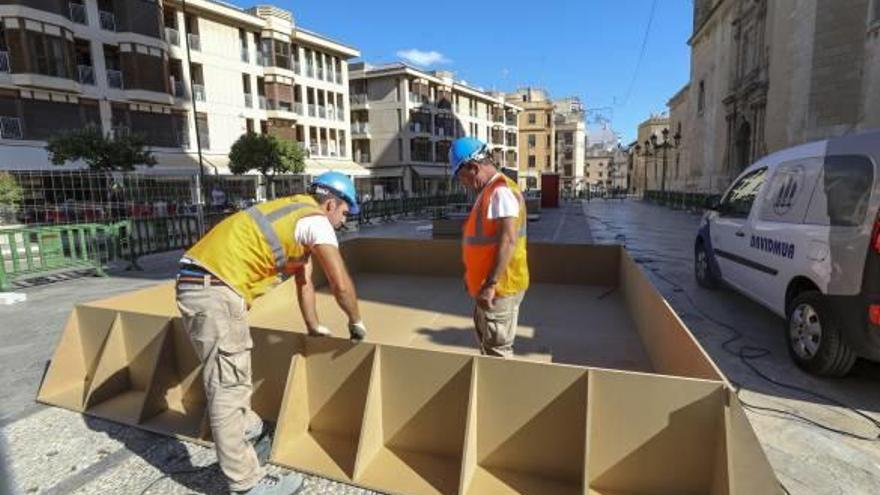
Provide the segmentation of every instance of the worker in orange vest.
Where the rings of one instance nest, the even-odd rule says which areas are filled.
[[[465,187],[477,193],[477,197],[463,228],[462,253],[465,270],[465,284],[469,293],[475,299],[474,320],[478,340],[482,354],[508,358],[513,355],[513,344],[516,333],[519,308],[529,284],[526,243],[526,206],[521,192],[515,181],[498,171],[485,143],[473,137],[463,137],[454,141],[448,151],[452,175]]]
[[[251,349],[253,344],[247,322],[247,309],[253,301],[272,288],[283,275],[294,276],[299,306],[309,334],[315,336],[331,335],[331,331],[319,324],[315,306],[315,289],[311,280],[311,254],[318,259],[339,305],[348,317],[350,338],[354,341],[361,341],[367,333],[360,316],[355,289],[339,251],[335,230],[343,224],[348,213],[358,213],[358,207],[354,185],[349,177],[337,172],[327,172],[315,178],[308,194],[285,197],[257,205],[224,219],[184,254],[177,280],[177,302],[185,328],[203,365],[203,378],[210,424],[220,467],[228,480],[230,492],[252,495],[289,495],[298,491],[304,482],[301,475],[294,473],[281,477],[267,475],[253,445],[265,437],[262,419],[250,408],[253,389],[251,370]]]

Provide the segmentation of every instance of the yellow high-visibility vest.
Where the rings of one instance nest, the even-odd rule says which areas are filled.
[[[185,256],[195,261],[240,294],[250,306],[253,301],[278,283],[280,273],[291,275],[308,261],[310,253],[308,248],[295,241],[295,229],[298,221],[308,216],[324,215],[317,202],[310,195],[297,195],[278,199],[257,205],[228,217],[217,225],[186,252]]]

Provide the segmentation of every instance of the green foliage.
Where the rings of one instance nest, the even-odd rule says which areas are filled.
[[[0,172],[0,205],[15,205],[21,201],[23,194],[23,190],[16,180],[10,173]]]
[[[232,146],[229,154],[230,162],[230,170],[235,174],[244,174],[254,169],[267,177],[281,173],[290,173],[295,174],[302,173],[305,169],[305,154],[296,142],[280,139],[272,135],[245,133]]]
[[[145,139],[138,134],[115,136],[117,137],[105,136],[97,127],[85,127],[85,128],[68,131],[50,138],[46,147],[53,164],[60,165],[79,160],[85,162],[91,170],[108,171],[129,171],[134,170],[136,165],[152,166],[156,164],[156,160],[151,151],[145,149]]]

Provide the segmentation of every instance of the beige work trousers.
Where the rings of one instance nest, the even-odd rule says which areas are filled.
[[[251,349],[253,344],[246,319],[246,306],[242,297],[228,287],[206,284],[181,284],[177,288],[177,302],[185,328],[203,365],[203,379],[207,400],[208,415],[219,464],[228,481],[230,491],[245,491],[253,487],[265,474],[252,444],[245,439],[245,431],[260,427],[261,418],[251,409],[251,397],[253,392],[251,368]]]
[[[523,291],[512,295],[496,298],[491,309],[486,310],[475,304],[473,317],[479,346],[482,354],[487,355],[508,358],[513,356],[513,345],[517,329],[519,307],[524,297],[525,292]]]

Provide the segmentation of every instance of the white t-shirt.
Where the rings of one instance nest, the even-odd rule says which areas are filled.
[[[520,209],[519,201],[513,191],[508,187],[499,187],[494,190],[492,197],[489,200],[487,216],[488,220],[493,220],[501,218],[518,217]],[[502,174],[498,173],[490,180],[490,184]]]
[[[316,245],[330,245],[338,247],[338,242],[335,230],[329,220],[324,216],[315,215],[302,218],[297,222],[294,235],[297,243],[308,247],[312,247]]]

